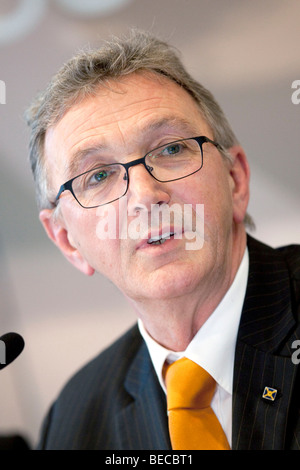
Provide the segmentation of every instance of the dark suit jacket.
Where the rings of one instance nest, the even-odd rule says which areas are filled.
[[[249,279],[237,341],[234,373],[233,396],[233,420],[232,449],[300,449],[300,389],[298,367],[291,358],[295,351],[292,347],[293,341],[300,338],[299,318],[300,314],[300,246],[291,246],[275,250],[247,237],[250,258]],[[144,342],[136,325],[120,339],[77,373],[66,386],[52,407],[45,421],[39,449],[95,449],[118,450],[166,450],[171,449],[168,432],[165,396],[160,387]],[[261,397],[266,386],[277,390],[275,402]]]

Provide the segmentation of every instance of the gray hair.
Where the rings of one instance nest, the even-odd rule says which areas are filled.
[[[210,92],[190,76],[184,67],[176,50],[166,43],[144,32],[134,30],[125,38],[113,38],[109,41],[105,42],[101,48],[95,50],[81,51],[67,62],[63,66],[53,78],[44,92],[38,95],[26,112],[27,122],[31,129],[29,152],[31,167],[34,177],[36,189],[37,201],[39,209],[53,207],[50,194],[53,190],[49,186],[44,158],[44,142],[47,129],[56,124],[63,116],[67,110],[84,97],[95,94],[100,84],[104,85],[109,79],[115,79],[136,72],[150,72],[163,75],[181,86],[194,98],[202,115],[212,130],[214,139],[226,150],[238,143],[236,138],[222,110]]]

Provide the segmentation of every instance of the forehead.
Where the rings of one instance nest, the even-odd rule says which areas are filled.
[[[176,136],[176,132],[182,133],[177,137],[190,137],[203,134],[209,136],[209,128],[202,117],[197,104],[190,94],[174,82],[162,76],[151,74],[135,73],[118,80],[110,80],[104,85],[99,86],[94,95],[85,98],[71,107],[58,123],[46,132],[45,151],[46,163],[50,172],[60,173],[64,170],[64,176],[75,170],[77,161],[89,148],[95,148],[111,150],[123,147],[124,151],[129,153],[137,150],[132,147],[143,144],[151,146],[151,140],[159,133]]]

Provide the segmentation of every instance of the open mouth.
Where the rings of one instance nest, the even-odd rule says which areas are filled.
[[[165,243],[165,241],[169,239],[175,235],[176,234],[172,232],[168,232],[161,235],[155,236],[148,239],[147,244],[154,245],[160,245],[164,243]]]

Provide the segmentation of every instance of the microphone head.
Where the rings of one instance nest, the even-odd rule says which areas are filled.
[[[0,370],[7,366],[12,362],[20,355],[24,348],[25,344],[24,339],[17,333],[11,332],[7,333],[0,337]]]

